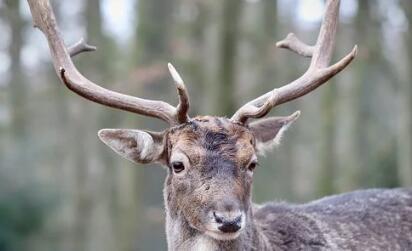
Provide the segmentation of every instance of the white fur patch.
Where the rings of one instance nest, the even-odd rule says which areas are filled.
[[[140,159],[148,159],[152,157],[154,149],[154,142],[152,136],[147,133],[142,131],[138,131],[137,134],[134,135],[135,139],[139,146],[141,151],[140,152]]]
[[[263,155],[268,151],[279,145],[280,145],[283,136],[287,130],[291,125],[300,115],[300,111],[297,111],[290,116],[291,120],[288,121],[288,123],[284,124],[280,130],[278,132],[273,140],[266,142],[258,142],[256,146],[257,150],[260,155]]]
[[[98,134],[99,138],[114,151],[119,154],[123,157],[133,162],[148,161],[154,160],[158,152],[156,148],[156,144],[153,139],[151,135],[146,132],[138,130],[126,129],[101,129]],[[135,145],[130,143],[134,141]]]
[[[192,248],[192,250],[201,251],[212,251],[217,250],[217,246],[214,240],[206,236],[200,236],[195,242]]]
[[[267,142],[258,142],[256,146],[257,150],[259,154],[263,155],[268,151],[279,145],[280,145],[282,139],[284,134],[290,126],[293,123],[290,123],[286,124],[281,128],[277,134],[274,139]]]

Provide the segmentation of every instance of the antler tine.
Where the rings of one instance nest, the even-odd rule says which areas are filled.
[[[40,29],[47,38],[52,57],[54,68],[61,80],[69,89],[83,97],[92,101],[111,107],[147,116],[158,118],[172,125],[176,125],[187,120],[188,96],[183,84],[177,84],[180,101],[179,105],[175,107],[165,102],[156,100],[150,100],[126,95],[103,88],[84,77],[77,69],[73,63],[70,57],[82,52],[95,49],[82,40],[68,49],[65,45],[61,37],[53,11],[50,4],[49,0],[28,0],[33,19],[34,26]]]
[[[90,45],[86,42],[84,38],[81,38],[78,42],[69,47],[68,50],[70,56],[73,57],[83,52],[97,51],[97,47]]]
[[[288,49],[302,56],[307,57],[312,57],[314,49],[314,46],[310,46],[301,41],[294,33],[289,33],[286,38],[276,43],[276,47]]]
[[[352,62],[357,53],[357,46],[355,45],[352,51],[332,66],[328,66],[331,59],[335,42],[335,38],[337,27],[339,7],[339,0],[327,0],[325,14],[321,26],[317,41],[315,46],[310,46],[304,43],[293,34],[289,34],[285,39],[277,43],[277,47],[288,49],[302,56],[311,57],[311,63],[307,71],[299,78],[277,89],[278,97],[276,102],[271,108],[302,96],[314,90],[341,71]],[[249,102],[240,108],[231,119],[236,122],[246,123],[247,118],[257,118],[257,114],[250,114],[250,106],[260,107],[272,96],[271,92],[269,92]],[[238,121],[241,117],[243,121]]]
[[[190,105],[188,92],[184,83],[180,75],[175,68],[171,63],[168,63],[168,67],[171,75],[175,82],[179,98],[179,104],[177,105],[176,112],[176,116],[177,118],[179,123],[184,123],[188,121],[188,113],[189,107]]]
[[[269,98],[267,98],[265,102],[259,107],[256,106],[252,104],[247,104],[242,111],[238,110],[239,111],[232,116],[232,120],[242,124],[246,123],[248,118],[259,118],[264,116],[268,113],[269,113],[271,108],[276,105],[276,103],[278,99],[278,93],[277,89],[274,89],[270,94]]]

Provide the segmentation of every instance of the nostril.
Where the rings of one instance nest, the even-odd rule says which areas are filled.
[[[214,217],[216,222],[218,223],[222,223],[223,221],[222,217],[217,216],[216,213],[217,212],[213,212]]]
[[[240,216],[236,217],[234,221],[236,224],[240,224],[241,222],[241,214]]]

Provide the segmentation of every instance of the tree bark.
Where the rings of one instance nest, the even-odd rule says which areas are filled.
[[[412,51],[411,47],[412,41],[412,35],[409,29],[409,32],[405,32],[404,36],[404,47],[407,51],[407,61],[406,71],[401,73],[400,79],[401,85],[399,96],[400,104],[400,113],[398,123],[399,123],[398,140],[398,169],[399,179],[402,186],[412,186],[412,117],[411,113],[412,109],[412,87],[411,83],[412,79]],[[402,0],[401,4],[408,20],[410,26],[412,22],[412,7],[410,1],[406,0]]]
[[[234,99],[236,75],[236,68],[237,50],[239,30],[239,20],[241,15],[242,5],[242,1],[238,0],[226,0],[222,2],[223,6],[222,21],[220,33],[220,42],[219,57],[220,59],[218,63],[220,65],[218,68],[218,83],[220,87],[217,96],[214,109],[217,113],[227,116],[234,113],[236,107],[236,103]]]
[[[19,156],[15,158],[17,162],[13,165],[19,166],[23,165],[25,157],[27,159],[27,149],[28,145],[24,142],[28,142],[27,113],[27,86],[25,86],[25,82],[24,72],[22,68],[21,54],[21,50],[23,46],[23,34],[24,22],[20,13],[20,1],[6,1],[8,11],[6,11],[11,29],[11,39],[9,47],[9,54],[11,59],[11,63],[9,72],[11,73],[8,87],[10,92],[11,127],[12,143],[12,147],[19,150]]]

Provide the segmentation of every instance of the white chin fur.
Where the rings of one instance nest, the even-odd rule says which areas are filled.
[[[217,240],[221,240],[225,241],[226,240],[232,240],[238,238],[242,230],[240,230],[234,233],[223,233],[219,231],[220,232],[214,231],[210,231],[208,230],[204,233],[207,235]]]

